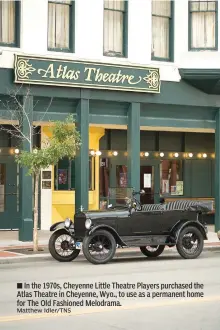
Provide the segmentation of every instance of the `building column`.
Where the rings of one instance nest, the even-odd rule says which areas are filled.
[[[80,133],[81,139],[81,145],[80,150],[78,150],[76,155],[75,178],[75,213],[82,208],[87,210],[89,207],[89,100],[82,98],[79,102],[77,109],[77,128]]]
[[[140,103],[131,103],[131,104],[128,110],[128,119],[127,140],[128,162],[128,187],[134,188],[137,192],[140,188]]]
[[[218,111],[217,109],[216,120],[215,140],[215,230],[216,232],[220,231],[220,108]]]
[[[27,175],[27,168],[20,167],[20,207],[21,221],[19,231],[19,241],[33,241],[33,193],[32,176]],[[23,97],[23,111],[21,115],[22,127],[22,133],[26,136],[30,136],[30,128],[29,124],[31,123],[31,131],[33,126],[33,96],[27,95]],[[30,151],[30,145],[28,141],[22,139],[21,148],[26,151]]]

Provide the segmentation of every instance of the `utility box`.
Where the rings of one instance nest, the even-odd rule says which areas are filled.
[[[19,230],[19,241],[28,242],[33,241],[33,219],[31,219],[27,218],[27,219],[22,220],[21,226]]]

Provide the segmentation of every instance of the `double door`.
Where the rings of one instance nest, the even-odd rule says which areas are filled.
[[[160,197],[160,161],[154,160],[141,159],[140,168],[140,189],[145,191],[145,195],[140,196],[140,202],[143,204],[150,204],[159,203]],[[128,172],[127,161],[125,157],[116,158],[111,160],[110,181],[110,187],[114,187],[123,188],[129,187],[128,180]]]

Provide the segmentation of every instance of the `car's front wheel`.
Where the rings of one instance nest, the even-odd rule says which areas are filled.
[[[61,230],[58,230],[52,234],[49,240],[49,251],[52,257],[58,261],[61,262],[68,262],[72,261],[77,258],[81,250],[72,248],[72,246],[74,243],[73,239],[69,233],[64,229],[59,229]]]
[[[116,248],[116,243],[115,239],[111,233],[105,230],[97,230],[89,236],[86,236],[83,241],[83,252],[86,259],[90,262],[94,264],[105,264],[111,261],[113,258],[115,254]]]
[[[165,245],[159,245],[157,246],[141,246],[140,249],[143,254],[148,257],[157,257],[162,254],[165,248]]]
[[[179,236],[178,241],[176,245],[177,250],[181,257],[185,259],[194,259],[196,258],[202,253],[204,245],[204,240],[203,236],[201,232],[198,228],[191,226],[190,227],[186,227],[182,229]]]

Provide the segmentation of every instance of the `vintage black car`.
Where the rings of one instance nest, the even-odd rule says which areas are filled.
[[[88,211],[81,211],[76,213],[74,217],[74,222],[70,219],[54,224],[50,227],[50,231],[54,231],[49,240],[49,250],[52,256],[57,260],[62,262],[75,260],[82,249],[85,259],[94,264],[103,264],[111,261],[118,247],[139,247],[141,252],[148,257],[159,257],[166,247],[175,247],[182,258],[189,259],[197,258],[202,253],[204,245],[204,240],[207,240],[207,227],[203,220],[204,215],[212,208],[209,204],[196,201],[179,200],[167,203],[141,205],[138,199],[137,195],[146,193],[142,191],[139,192],[132,192],[131,196],[124,198],[124,205],[120,204],[110,205],[106,210]]]

